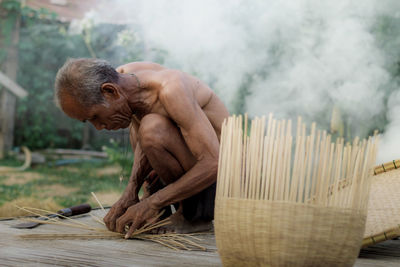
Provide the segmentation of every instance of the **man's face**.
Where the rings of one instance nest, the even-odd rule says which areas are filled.
[[[63,111],[70,117],[84,122],[88,121],[94,125],[97,130],[107,129],[108,130],[116,130],[122,128],[126,128],[130,125],[132,115],[128,107],[119,101],[110,101],[106,99],[104,103],[94,105],[90,107],[84,107],[77,102],[74,98],[68,95],[66,95],[61,98],[61,106]]]

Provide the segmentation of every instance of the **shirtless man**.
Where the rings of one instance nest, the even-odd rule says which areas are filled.
[[[219,141],[222,121],[229,115],[223,103],[207,85],[195,77],[181,71],[166,68],[158,64],[147,62],[133,62],[114,69],[106,61],[94,59],[72,59],[67,61],[57,74],[55,88],[56,100],[63,111],[69,116],[83,122],[89,121],[98,129],[116,130],[132,125],[130,135],[135,157],[129,182],[122,196],[112,207],[104,219],[109,230],[125,233],[125,226],[130,227],[125,236],[129,238],[134,230],[156,217],[160,210],[173,204],[180,206],[171,217],[172,224],[160,231],[191,232],[210,228],[214,213],[215,184],[217,176]],[[145,179],[149,179],[148,184],[159,184],[158,188],[152,190],[143,198],[139,200],[138,193]]]

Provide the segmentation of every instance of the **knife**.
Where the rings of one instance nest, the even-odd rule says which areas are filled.
[[[68,217],[87,213],[91,211],[91,206],[88,204],[82,204],[80,205],[74,206],[67,208],[62,209],[58,211],[54,214],[47,215],[47,217],[40,217],[39,220],[47,221],[50,218],[58,218],[56,217],[63,219],[63,217],[61,216]],[[22,223],[12,226],[13,228],[24,229],[31,229],[36,227],[42,223],[34,222],[28,222],[26,223]]]

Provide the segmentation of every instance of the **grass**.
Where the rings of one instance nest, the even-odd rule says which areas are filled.
[[[58,206],[65,207],[76,205],[88,202],[96,206],[98,205],[91,196],[91,192],[95,192],[112,193],[119,196],[123,191],[128,181],[128,177],[120,183],[118,167],[116,167],[114,172],[100,172],[106,168],[111,168],[116,166],[106,161],[101,162],[84,162],[65,166],[53,167],[45,164],[33,167],[23,172],[7,173],[0,173],[0,210],[6,204],[19,199],[28,199],[45,200],[52,199]],[[17,166],[22,163],[12,159],[0,160],[0,166]],[[0,214],[0,216],[7,217],[14,214]]]

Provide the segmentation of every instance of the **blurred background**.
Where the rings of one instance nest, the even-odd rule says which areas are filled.
[[[88,201],[94,203],[89,192],[95,192],[104,204],[110,205],[117,199],[127,182],[133,157],[129,144],[128,129],[112,132],[95,130],[91,125],[69,119],[55,105],[53,99],[53,86],[56,73],[67,58],[94,57],[108,60],[115,66],[134,61],[151,61],[188,72],[204,80],[221,98],[232,113],[247,113],[251,116],[265,115],[272,111],[278,118],[293,118],[301,115],[307,123],[316,121],[319,128],[350,140],[356,136],[366,137],[378,129],[382,136],[378,159],[379,164],[400,158],[400,115],[400,4],[397,0],[331,1],[306,0],[292,1],[260,0],[254,1],[236,0],[232,1],[124,0],[105,1],[101,0],[0,0],[0,175],[0,216],[6,217],[19,214],[13,205],[37,206],[55,209]],[[9,170],[22,164],[24,157],[20,149],[24,145],[32,151],[32,164],[24,171]]]

